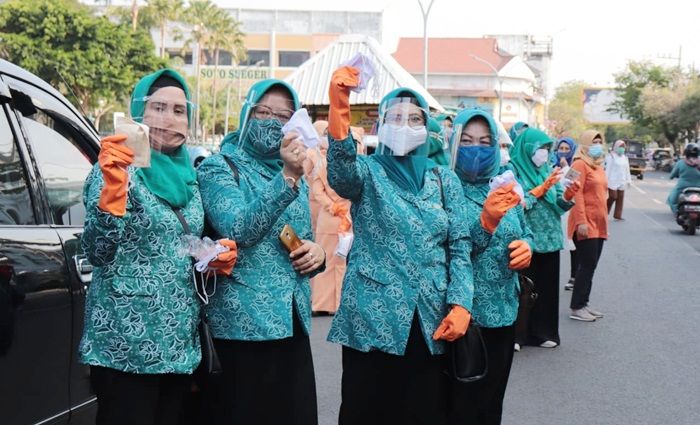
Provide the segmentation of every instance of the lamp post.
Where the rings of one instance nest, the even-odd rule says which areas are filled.
[[[423,86],[427,91],[427,84],[428,62],[428,47],[427,30],[427,26],[428,16],[432,7],[434,0],[430,0],[427,9],[425,9],[421,0],[417,0],[419,4],[423,16],[424,30],[423,40],[424,44],[423,49]]]
[[[242,80],[241,76],[244,71],[253,67],[260,67],[264,62],[264,60],[260,60],[260,61],[242,68],[239,67],[238,82],[238,100],[239,106],[241,101]],[[225,125],[224,123],[225,130],[224,134],[228,134],[229,123],[230,99],[231,83],[230,79],[227,88],[227,99],[226,104]],[[239,124],[240,127],[240,121]]]
[[[502,78],[499,74],[497,69],[488,61],[474,54],[469,54],[472,58],[486,65],[492,69],[498,81],[499,85],[498,94],[497,92],[499,103],[499,111],[498,118],[500,122],[502,118],[502,106],[503,100],[502,93],[503,95],[502,88],[502,82],[503,82]]]

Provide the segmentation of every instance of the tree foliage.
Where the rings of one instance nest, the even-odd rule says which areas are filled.
[[[69,97],[74,94],[79,104],[97,120],[114,105],[114,99],[126,99],[139,78],[165,65],[154,53],[154,46],[149,34],[143,31],[132,32],[130,27],[112,23],[105,17],[95,17],[89,9],[72,0],[12,0],[0,5],[0,57],[23,67],[46,81]]]
[[[550,123],[549,128],[551,135],[558,138],[568,136],[577,139],[586,128],[587,126],[583,113],[582,91],[586,84],[581,81],[569,81],[557,88],[553,99],[549,106],[548,117]]]

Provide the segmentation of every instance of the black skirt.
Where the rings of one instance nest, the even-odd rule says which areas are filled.
[[[213,340],[222,364],[223,375],[210,379],[204,389],[203,396],[212,425],[237,425],[241,424],[272,425],[286,424],[303,425],[314,425],[318,424],[316,390],[313,363],[309,338],[304,332],[295,310],[294,315],[294,333],[292,337],[273,341],[259,341]]]
[[[416,425],[441,425],[445,423],[448,403],[447,396],[448,379],[444,371],[444,355],[432,355],[424,341],[416,313],[414,317],[406,350],[404,356],[399,356],[376,351],[366,353],[343,346],[342,359],[343,366],[342,389],[342,400],[340,411],[339,425],[385,425],[389,424]]]

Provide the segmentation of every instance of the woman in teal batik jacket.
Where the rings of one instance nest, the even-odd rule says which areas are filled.
[[[463,110],[455,117],[453,147],[455,172],[461,181],[467,205],[467,214],[464,220],[468,221],[473,244],[471,259],[474,270],[474,295],[472,311],[473,320],[480,326],[487,350],[488,364],[488,373],[482,380],[468,384],[454,382],[452,386],[450,424],[501,424],[502,405],[512,362],[515,337],[514,325],[518,310],[519,287],[517,270],[527,268],[532,254],[529,246],[532,235],[525,222],[524,209],[519,203],[520,198],[512,192],[511,186],[490,193],[489,181],[498,174],[500,167],[500,151],[497,126],[490,114],[476,109]]]
[[[164,69],[146,76],[137,83],[131,98],[130,112],[133,119],[150,127],[151,163],[149,168],[126,168],[133,162],[134,152],[124,145],[125,134],[103,138],[99,161],[85,183],[86,222],[81,239],[84,251],[94,268],[92,282],[87,292],[84,331],[80,346],[81,361],[91,366],[91,378],[98,402],[97,424],[161,424],[178,423],[184,392],[190,388],[188,376],[199,364],[201,355],[197,327],[199,320],[199,303],[194,289],[191,258],[178,252],[181,237],[187,232],[174,211],[179,209],[192,234],[200,235],[203,227],[203,211],[195,173],[184,145],[191,114],[189,90],[183,78],[173,70]]]
[[[561,177],[561,173],[558,167],[553,169],[548,157],[554,141],[543,132],[534,128],[525,128],[514,141],[511,163],[525,192],[525,214],[526,222],[533,235],[531,247],[534,252],[530,267],[522,272],[534,282],[539,297],[530,312],[527,335],[516,337],[518,345],[534,345],[552,349],[560,344],[558,329],[559,305],[559,284],[560,252],[563,248],[563,234],[561,230],[561,216],[572,207],[574,194],[581,188],[578,182],[573,183],[565,190],[558,182]]]
[[[334,73],[330,89],[328,176],[330,185],[341,196],[351,201],[355,240],[349,256],[340,304],[327,340],[343,345],[342,401],[339,418],[339,424],[445,424],[447,410],[447,378],[441,368],[446,347],[443,339],[454,340],[466,332],[472,305],[473,281],[469,256],[471,246],[460,182],[451,170],[436,165],[428,159],[427,102],[413,90],[399,88],[386,95],[380,104],[379,143],[376,153],[368,157],[357,157],[355,143],[348,131],[350,122],[349,88],[358,85],[358,69],[343,66]]]
[[[295,133],[284,136],[281,129],[299,107],[296,93],[288,84],[278,80],[264,80],[252,85],[241,111],[241,130],[227,135],[222,143],[221,152],[204,160],[197,170],[207,220],[217,233],[236,240],[240,250],[240,260],[230,278],[225,280],[211,299],[208,312],[217,350],[222,362],[223,374],[203,397],[212,402],[211,408],[215,424],[289,424],[312,425],[318,422],[313,365],[309,339],[311,314],[309,277],[323,269],[325,254],[320,246],[313,243],[307,186],[301,179],[306,149]],[[279,236],[285,224],[289,224],[303,241],[303,246],[290,254],[280,242]]]

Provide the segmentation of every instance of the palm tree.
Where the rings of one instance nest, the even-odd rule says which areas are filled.
[[[159,28],[160,32],[160,57],[165,58],[165,48],[164,44],[166,35],[167,24],[172,21],[176,21],[180,16],[183,10],[184,5],[182,0],[148,0],[147,3],[155,22]]]
[[[212,36],[212,30],[218,8],[209,0],[190,0],[189,5],[184,14],[184,19],[186,23],[192,25],[192,29],[187,40],[186,39],[184,48],[188,48],[193,43],[195,43],[196,49],[196,55],[192,55],[197,58],[196,67],[196,97],[195,102],[200,104],[200,67],[202,60],[202,47],[208,45],[208,41]],[[200,129],[200,116],[199,107],[195,115],[195,132]]]
[[[228,12],[218,9],[212,21],[212,32],[207,44],[209,48],[213,51],[214,59],[214,75],[212,85],[212,132],[214,132],[217,113],[217,85],[219,58],[221,50],[226,50],[231,52],[234,61],[238,64],[241,60],[245,58],[245,49],[243,41],[244,34],[240,31],[240,22],[236,21]]]

